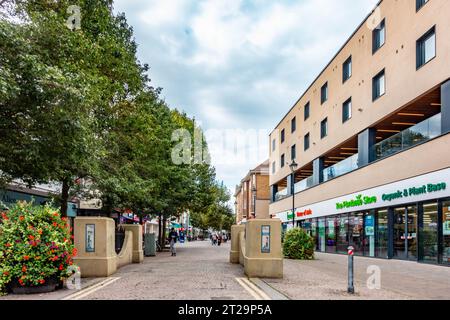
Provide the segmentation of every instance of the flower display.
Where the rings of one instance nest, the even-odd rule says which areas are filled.
[[[0,295],[5,293],[7,285],[13,281],[23,286],[40,286],[45,285],[47,279],[54,278],[62,280],[73,274],[67,268],[73,264],[72,257],[77,254],[72,241],[70,226],[66,218],[62,218],[58,211],[49,205],[38,206],[31,202],[18,202],[6,212],[1,212],[0,225]]]

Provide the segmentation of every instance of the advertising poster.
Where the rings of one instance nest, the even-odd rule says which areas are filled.
[[[365,218],[365,235],[368,236],[374,236],[375,233],[374,228],[374,216],[372,215],[367,215]]]
[[[85,251],[88,252],[95,252],[95,225],[93,224],[87,224],[86,227],[86,246]]]
[[[270,253],[270,226],[262,226],[261,229],[261,252],[264,253]]]

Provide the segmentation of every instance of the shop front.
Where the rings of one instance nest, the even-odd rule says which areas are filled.
[[[296,224],[304,229],[316,240],[316,251],[328,253],[346,254],[348,245],[354,246],[356,255],[379,258],[409,260],[450,266],[450,187],[450,168],[440,171],[381,186],[345,196],[313,204],[309,206],[295,209]],[[292,223],[292,210],[276,215],[283,223]]]

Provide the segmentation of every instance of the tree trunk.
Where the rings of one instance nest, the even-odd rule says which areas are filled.
[[[159,225],[158,232],[158,239],[161,249],[162,252],[162,244],[163,246],[162,237],[162,216],[160,213],[158,216],[158,227]]]
[[[69,196],[69,192],[70,188],[69,183],[67,179],[64,179],[62,183],[61,202],[61,216],[63,217],[67,217],[68,204]]]

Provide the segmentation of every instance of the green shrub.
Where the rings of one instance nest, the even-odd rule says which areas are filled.
[[[302,229],[298,228],[294,228],[286,232],[283,244],[283,253],[285,257],[290,259],[305,260],[314,260],[314,250],[315,246],[314,239],[309,235]]]
[[[63,218],[57,210],[48,205],[38,206],[33,203],[19,202],[5,212],[1,212],[0,221],[0,295],[4,294],[6,286],[13,280],[23,286],[42,286],[50,278],[61,280],[71,275],[67,268],[72,264],[72,257],[76,255],[76,250],[72,242],[72,238],[67,218]]]

